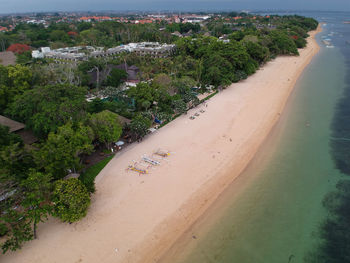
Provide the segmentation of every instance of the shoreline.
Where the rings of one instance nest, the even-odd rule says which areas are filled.
[[[292,102],[290,100],[296,88],[296,82],[292,88],[284,105],[280,116],[271,128],[269,133],[264,140],[253,157],[245,168],[219,195],[210,207],[199,217],[186,230],[161,257],[156,263],[183,262],[189,262],[188,258],[194,250],[197,254],[199,250],[197,246],[202,236],[208,239],[207,234],[214,229],[211,227],[216,227],[222,218],[224,206],[230,205],[236,200],[241,199],[246,190],[257,178],[251,174],[256,172],[256,166],[263,167],[266,163],[270,162],[272,157],[276,153],[278,143],[276,141],[281,141],[281,130],[285,129],[280,123],[281,121],[285,121],[286,116],[291,109],[288,105]],[[320,51],[320,46],[316,46],[317,50],[314,55],[304,67],[295,82],[299,81],[299,79],[305,68],[310,64],[314,57]],[[316,35],[322,32],[322,22],[317,29],[308,41],[315,40]]]
[[[39,239],[26,243],[22,250],[0,257],[0,261],[7,262],[157,262],[208,208],[232,181],[236,179],[247,166],[270,133],[277,121],[300,75],[319,49],[314,37],[320,30],[320,25],[317,31],[311,32],[307,47],[300,51],[300,57],[280,57],[268,63],[245,81],[232,85],[207,102],[208,107],[202,105],[177,119],[153,134],[142,143],[133,145],[114,158],[96,178],[97,191],[93,198],[87,217],[77,223],[66,225],[52,219],[40,226],[38,233]],[[135,160],[140,160],[143,154],[150,154],[158,148],[167,149],[172,153],[159,167],[150,169],[150,175],[142,176],[124,169]],[[188,117],[201,109],[206,111],[194,120],[189,120]]]
[[[213,203],[218,199],[228,186],[238,179],[238,178],[244,171],[248,169],[251,162],[260,149],[269,138],[273,130],[280,118],[282,112],[283,112],[291,94],[293,91],[297,81],[304,70],[310,63],[314,57],[319,51],[320,47],[316,41],[315,36],[323,31],[321,22],[318,27],[315,31],[309,32],[310,37],[308,39],[308,47],[303,49],[299,50],[300,54],[303,50],[305,54],[306,53],[305,49],[310,48],[309,45],[312,45],[311,49],[312,53],[306,55],[307,57],[305,63],[300,67],[298,69],[295,76],[289,84],[289,90],[287,96],[283,100],[280,110],[277,115],[270,127],[268,132],[265,137],[257,147],[253,154],[249,156],[249,160],[246,164],[237,174],[232,180],[231,182],[222,184],[223,188],[222,189],[207,207],[183,232],[171,246],[165,251],[161,255],[156,261],[149,260],[144,262],[169,263],[172,256],[175,256],[175,259],[180,259],[176,256],[180,253],[181,247],[187,242],[183,240],[187,238],[191,229],[196,223],[200,222],[202,218],[210,208]],[[230,164],[224,173],[224,176],[231,177],[234,170],[236,168],[233,163],[229,169]],[[229,88],[233,88],[234,82]],[[170,256],[165,254],[170,252]],[[260,70],[265,68],[263,66]],[[267,63],[268,65],[271,61]]]

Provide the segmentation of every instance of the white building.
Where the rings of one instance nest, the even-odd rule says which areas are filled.
[[[86,60],[90,57],[104,57],[117,55],[124,52],[135,52],[137,55],[144,56],[148,55],[152,57],[157,57],[157,58],[170,56],[174,54],[176,46],[173,44],[161,44],[157,42],[143,42],[139,43],[129,43],[129,44],[107,49],[105,52],[103,47],[96,47],[85,46],[69,47],[52,50],[48,47],[43,47],[39,50],[32,51],[32,58],[50,58],[55,59],[77,61],[82,60]]]

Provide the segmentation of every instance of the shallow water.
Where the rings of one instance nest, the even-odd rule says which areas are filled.
[[[328,24],[318,37],[318,41],[331,33],[335,47],[330,49],[321,44],[321,51],[306,69],[298,82],[279,123],[250,166],[223,194],[208,212],[189,231],[180,243],[170,252],[165,262],[197,263],[216,262],[225,263],[266,262],[270,263],[293,262],[303,262],[304,256],[317,242],[316,233],[320,224],[325,217],[325,211],[322,206],[322,200],[327,193],[335,188],[335,184],[343,175],[336,168],[332,158],[329,144],[332,130],[332,123],[337,103],[345,89],[345,63],[344,56],[337,44],[343,42],[343,36],[338,32],[335,24],[338,20],[328,15]],[[317,14],[325,16],[328,14]]]

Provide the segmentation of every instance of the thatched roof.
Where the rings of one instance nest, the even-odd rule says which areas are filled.
[[[14,132],[25,128],[25,124],[12,120],[4,116],[0,115],[0,125],[1,125],[9,127],[9,131],[12,132]]]
[[[15,65],[16,63],[16,58],[15,54],[11,51],[7,51],[3,52],[0,52],[0,64],[6,66],[11,65]]]
[[[109,110],[104,110],[107,112],[114,114],[118,119],[121,125],[128,124],[132,123],[131,122],[131,120],[119,115],[119,114],[113,112]]]
[[[69,174],[62,179],[67,180],[73,178],[79,178],[80,174],[78,173],[71,173]]]
[[[37,136],[36,138],[32,131],[26,130],[21,130],[15,133],[18,134],[22,139],[25,144],[30,145],[38,141]]]
[[[130,124],[131,122],[131,120],[119,115],[118,114],[118,118],[120,122],[122,125],[126,124]]]
[[[100,80],[99,78],[100,83],[103,83],[107,78],[110,74],[113,69],[119,69],[123,70],[127,73],[127,77],[124,81],[139,81],[141,73],[139,68],[135,65],[129,66],[124,63],[123,64],[117,65],[113,65],[111,64],[107,65],[107,69],[106,70],[107,74],[103,75],[101,71],[100,74]],[[88,72],[90,76],[90,84],[93,84],[97,82],[97,70],[93,70]]]
[[[137,66],[133,65],[132,66],[128,66],[128,65],[124,63],[116,66],[113,66],[113,68],[117,68],[126,71],[127,75],[127,79],[128,81],[133,80],[139,80],[140,70]]]

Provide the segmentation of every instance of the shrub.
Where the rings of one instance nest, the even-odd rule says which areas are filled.
[[[83,183],[79,180],[75,178],[71,178],[67,180],[59,180],[55,183],[55,187],[53,193],[54,212],[53,215],[59,218],[65,222],[73,222],[77,221],[86,216],[87,210],[90,204],[90,197],[88,192],[86,188]]]

